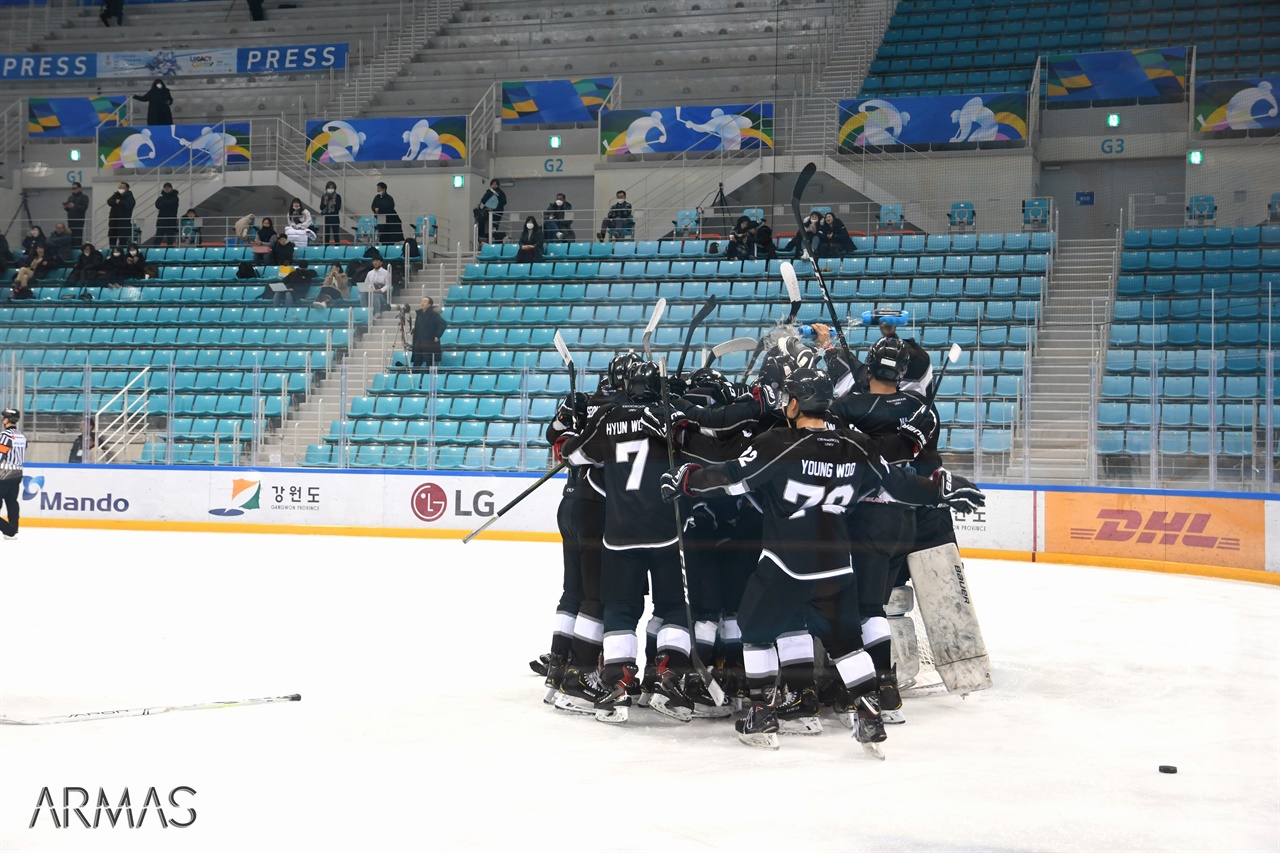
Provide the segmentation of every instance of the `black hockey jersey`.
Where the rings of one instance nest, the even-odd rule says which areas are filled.
[[[851,427],[870,436],[879,437],[897,435],[899,428],[926,402],[922,397],[908,392],[899,391],[892,394],[873,394],[869,392],[854,392],[837,398],[829,410]],[[885,458],[892,464],[910,462],[914,456],[908,444],[904,442],[899,452]]]
[[[844,513],[861,498],[885,488],[900,501],[929,505],[937,502],[937,487],[934,482],[885,464],[867,437],[853,430],[777,428],[757,436],[736,460],[690,473],[686,489],[692,496],[753,493],[764,514],[761,559],[768,559],[793,578],[816,579],[852,573],[849,540]]]

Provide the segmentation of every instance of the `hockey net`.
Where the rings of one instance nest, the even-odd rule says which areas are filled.
[[[898,669],[900,690],[906,695],[926,695],[947,691],[935,666],[934,658],[918,603],[912,594],[911,608],[903,614],[890,617],[893,641],[893,656]]]

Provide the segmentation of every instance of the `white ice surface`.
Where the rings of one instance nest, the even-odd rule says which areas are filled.
[[[560,575],[558,546],[510,543],[30,529],[0,546],[0,714],[19,717],[301,693],[301,703],[34,727],[0,726],[0,850],[258,851],[529,850],[1280,850],[1280,588],[1254,584],[1103,569],[981,561],[967,564],[998,686],[964,700],[946,695],[907,700],[907,725],[891,728],[883,764],[868,757],[834,721],[820,738],[785,738],[778,754],[738,745],[728,722],[672,723],[641,709],[621,728],[557,712],[541,704],[542,687],[525,662],[547,648]],[[189,829],[160,829],[152,815],[142,829],[53,829],[46,810],[33,830],[27,827],[41,787],[144,791],[194,787],[197,822]],[[1177,765],[1176,776],[1157,773],[1159,764]]]

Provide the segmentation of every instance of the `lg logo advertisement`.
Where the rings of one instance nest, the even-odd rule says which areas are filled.
[[[414,516],[420,521],[426,523],[434,523],[443,519],[470,518],[489,518],[495,511],[494,492],[482,489],[472,492],[466,489],[453,489],[451,495],[441,486],[433,482],[427,482],[417,486],[410,498],[410,507]]]

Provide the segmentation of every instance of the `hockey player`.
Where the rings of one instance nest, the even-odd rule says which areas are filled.
[[[692,707],[681,686],[685,678],[691,678],[691,637],[686,615],[674,517],[661,501],[658,482],[666,468],[667,416],[660,409],[661,380],[658,364],[643,361],[631,367],[625,381],[626,398],[592,416],[581,435],[569,437],[561,448],[569,465],[601,465],[605,498],[601,598],[603,606],[603,685],[592,700],[598,719],[609,722],[625,722],[633,698],[639,695],[636,629],[644,608],[646,579],[652,582],[653,612],[663,623],[657,637],[656,680],[650,706],[663,715],[684,721],[691,719]]]
[[[981,506],[985,497],[967,481],[942,471],[931,481],[883,464],[879,448],[860,432],[830,428],[825,419],[834,398],[834,387],[825,372],[810,368],[795,370],[785,381],[787,426],[759,434],[737,460],[704,468],[690,462],[662,477],[663,497],[754,494],[764,511],[762,551],[757,569],[748,582],[739,613],[751,707],[737,724],[740,740],[749,745],[777,749],[778,724],[773,686],[779,671],[773,639],[803,621],[808,604],[817,612],[812,627],[821,635],[836,664],[845,692],[841,707],[856,709],[855,737],[864,745],[885,740],[874,693],[876,682],[874,666],[862,646],[845,511],[859,497],[886,489],[901,500],[924,504],[942,502],[965,507]]]

